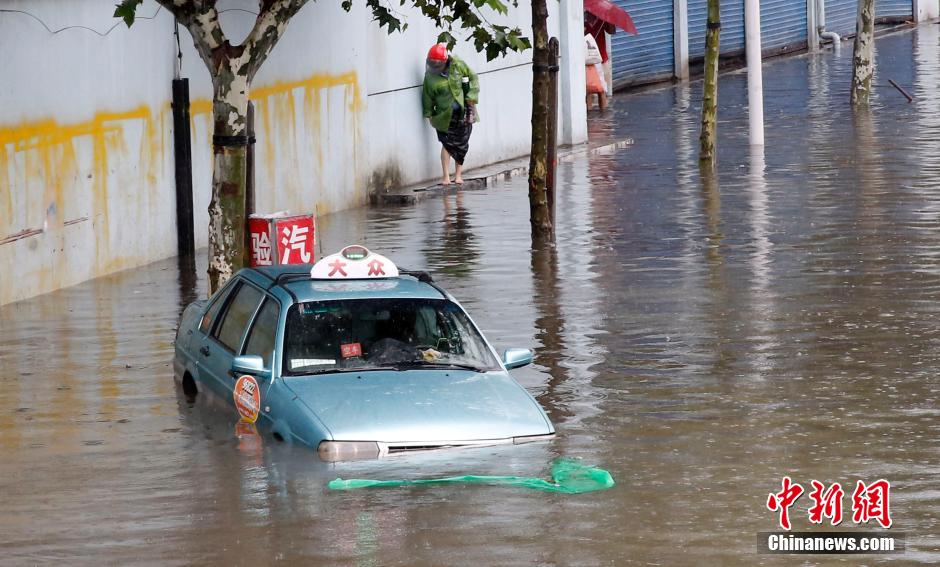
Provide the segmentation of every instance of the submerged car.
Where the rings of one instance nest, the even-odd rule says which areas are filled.
[[[210,299],[193,302],[183,311],[175,347],[174,374],[187,392],[210,392],[232,406],[243,422],[256,423],[276,438],[315,447],[324,461],[379,457],[400,452],[466,446],[529,442],[547,439],[555,433],[549,418],[531,395],[509,375],[508,370],[530,364],[534,355],[530,349],[507,349],[500,358],[456,300],[422,272],[400,272],[393,262],[360,246],[350,246],[311,265],[292,265],[242,269]]]

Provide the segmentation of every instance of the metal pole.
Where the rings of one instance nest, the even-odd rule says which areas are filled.
[[[246,218],[256,212],[255,207],[255,114],[254,103],[249,101],[246,120],[247,124],[247,132],[249,139],[246,160]]]
[[[552,226],[555,227],[555,187],[557,160],[558,95],[559,43],[557,38],[551,37],[548,44],[550,66],[549,70],[550,76],[549,82],[547,126],[547,167],[546,184],[547,200]]]
[[[251,235],[248,229],[248,222],[251,215],[256,212],[255,187],[255,111],[253,102],[249,101],[248,106],[246,120],[246,128],[248,139],[248,143],[246,157],[246,180],[245,213],[244,265],[248,266],[251,265]]]
[[[194,257],[194,236],[192,168],[190,117],[190,107],[188,79],[184,78],[172,80],[172,94],[175,170],[176,198],[176,218],[178,241],[178,253],[180,257]]]
[[[760,29],[760,5],[759,0],[745,0],[746,59],[747,63],[748,88],[749,140],[751,146],[764,146],[764,141],[762,77],[762,55]]]

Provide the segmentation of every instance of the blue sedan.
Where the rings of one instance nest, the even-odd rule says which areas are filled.
[[[379,457],[395,453],[451,447],[531,442],[551,437],[555,430],[542,408],[506,371],[531,363],[534,354],[529,349],[508,349],[500,359],[456,300],[422,273],[400,272],[393,262],[360,246],[351,246],[314,264],[241,269],[214,297],[188,305],[182,316],[175,347],[174,374],[187,393],[206,392],[226,400],[243,422],[256,423],[279,440],[298,442],[317,449],[320,458],[329,461]]]

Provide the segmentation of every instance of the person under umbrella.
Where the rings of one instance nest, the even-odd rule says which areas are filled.
[[[476,110],[479,94],[479,84],[477,75],[464,61],[447,52],[446,44],[438,43],[429,50],[422,94],[423,114],[437,131],[437,136],[442,145],[441,155],[442,177],[442,185],[450,185],[450,158],[456,162],[455,184],[462,185],[462,167],[469,148],[469,141],[473,123],[480,119]]]

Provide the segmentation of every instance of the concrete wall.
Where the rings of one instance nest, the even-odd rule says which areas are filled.
[[[940,17],[940,0],[913,0],[913,12],[914,20],[918,22],[926,21]]]
[[[166,13],[131,30],[117,28],[105,38],[77,27],[50,34],[38,21],[20,13],[0,12],[0,52],[4,53],[0,89],[0,304],[70,285],[92,277],[172,255],[175,249],[171,122],[169,106],[173,51],[167,32],[173,28]],[[113,6],[103,2],[29,1],[0,2],[0,9],[29,11],[55,30],[72,25],[82,25],[104,32],[112,25]],[[153,15],[157,8],[148,4],[141,14]]]
[[[170,85],[177,57],[173,18],[150,0],[139,9],[137,24],[129,30],[112,18],[113,3],[93,0],[0,0],[0,52],[5,53],[0,90],[0,305],[176,254],[175,209]],[[259,211],[315,211],[322,214],[366,203],[370,187],[387,183],[411,183],[437,176],[439,148],[433,131],[421,117],[420,96],[424,56],[438,33],[418,13],[404,12],[410,27],[404,34],[388,35],[374,24],[363,3],[355,3],[351,13],[344,13],[337,2],[312,2],[299,13],[253,83],[251,97],[256,107],[257,207]],[[531,53],[488,62],[467,43],[455,49],[481,76],[480,124],[476,125],[466,166],[473,167],[526,154],[530,137]],[[211,90],[207,72],[185,29],[180,31],[183,57],[182,73],[191,83],[196,246],[206,245],[211,173]],[[562,140],[569,143],[586,139],[580,28],[581,0],[549,2],[553,35],[561,30],[573,50],[562,72]],[[253,24],[256,0],[219,0],[222,24],[233,43],[241,40]],[[492,19],[529,29],[530,7],[523,1],[510,17]],[[559,27],[559,10],[567,16]]]

